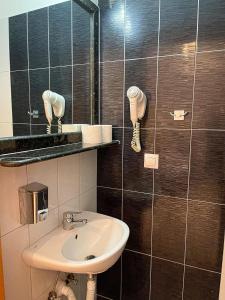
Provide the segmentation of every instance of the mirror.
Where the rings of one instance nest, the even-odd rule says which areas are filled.
[[[60,121],[64,124],[94,124],[98,122],[98,8],[91,0],[75,0],[62,2],[52,5],[43,7],[33,10],[27,10],[6,18],[0,18],[0,36],[1,40],[0,57],[0,138],[8,137],[47,134],[47,122],[42,96],[44,91],[50,90],[62,96],[65,100],[65,112]],[[58,133],[58,118],[53,114],[51,133]]]

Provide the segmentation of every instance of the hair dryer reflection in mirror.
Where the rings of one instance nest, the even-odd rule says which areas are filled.
[[[140,137],[140,122],[137,121],[142,119],[145,113],[147,104],[147,99],[145,95],[138,87],[134,86],[131,86],[127,91],[127,97],[129,98],[130,104],[130,118],[132,122],[133,126],[133,135],[132,139],[131,144],[132,149],[136,152],[140,152],[141,150]]]
[[[48,122],[47,129],[47,133],[50,134],[51,132],[51,126],[53,118],[52,111],[53,109],[54,114],[58,119],[58,133],[60,133],[62,132],[62,128],[61,119],[64,115],[65,111],[65,98],[61,95],[49,90],[46,90],[42,95],[43,100],[44,104],[45,114]]]

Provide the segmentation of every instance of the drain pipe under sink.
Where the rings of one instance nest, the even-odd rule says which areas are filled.
[[[87,285],[87,289],[86,300],[95,300],[95,296],[96,284],[96,279],[95,275],[89,274],[88,276]]]
[[[74,294],[73,290],[68,286],[67,286],[65,282],[61,280],[57,280],[59,281],[57,282],[55,291],[56,291],[58,297],[64,296],[67,297],[68,300],[77,300],[76,296]]]

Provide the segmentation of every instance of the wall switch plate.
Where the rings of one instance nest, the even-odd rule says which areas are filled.
[[[145,153],[144,156],[144,168],[158,169],[159,165],[159,155],[157,154],[151,154]]]
[[[175,110],[173,116],[174,116],[174,120],[184,120],[185,114],[184,110]]]

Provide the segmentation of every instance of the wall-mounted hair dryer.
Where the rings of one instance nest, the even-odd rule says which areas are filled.
[[[142,119],[145,113],[147,104],[147,99],[145,95],[138,87],[134,86],[131,86],[127,91],[127,97],[129,98],[130,104],[130,118],[132,122],[133,126],[133,137],[131,143],[131,145],[132,149],[136,152],[140,152],[141,150],[140,137],[140,123],[137,121]]]
[[[61,119],[64,115],[65,111],[65,98],[62,96],[56,93],[49,90],[47,90],[43,93],[42,97],[44,102],[45,114],[49,124],[47,126],[47,133],[50,134],[51,132],[51,125],[53,117],[52,114],[52,109],[54,113],[54,114],[58,119],[58,132],[60,133],[62,132]]]

